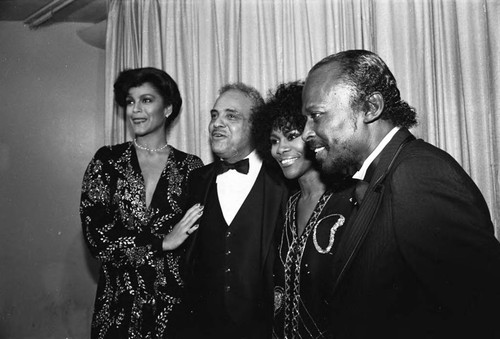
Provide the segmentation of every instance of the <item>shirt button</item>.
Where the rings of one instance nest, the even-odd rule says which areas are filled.
[[[225,272],[228,273],[232,272],[231,271],[231,269],[230,268],[226,268]]]
[[[226,237],[230,237],[231,233],[229,230],[226,234]]]
[[[230,286],[226,286],[225,289],[226,292],[228,292],[232,289],[231,288]]]
[[[226,253],[226,255],[230,255],[231,254],[231,250],[227,250]]]

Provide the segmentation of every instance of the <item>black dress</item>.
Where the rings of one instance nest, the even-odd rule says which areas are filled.
[[[275,304],[273,338],[330,338],[327,332],[329,315],[329,308],[326,300],[332,288],[332,268],[336,248],[343,229],[353,209],[353,205],[350,201],[353,189],[335,193],[328,191],[322,195],[304,229],[303,233],[299,235],[296,222],[297,204],[300,197],[300,191],[291,196],[287,205],[285,222],[282,235],[279,241],[277,263],[275,267],[275,286],[274,290]]]
[[[186,183],[190,172],[203,164],[198,157],[177,150],[171,146],[167,162],[158,182],[149,207],[146,206],[145,187],[135,149],[130,141],[120,145],[101,147],[89,164],[83,179],[80,209],[84,237],[92,255],[101,262],[91,333],[92,338],[164,338],[170,330],[172,319],[182,299],[184,283],[180,275],[180,260],[183,253],[182,247],[174,251],[162,251],[162,239],[182,217],[187,209]]]

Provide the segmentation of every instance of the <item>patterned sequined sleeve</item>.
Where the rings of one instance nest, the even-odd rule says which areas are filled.
[[[147,256],[152,250],[161,251],[162,237],[149,232],[135,233],[127,231],[122,224],[118,223],[114,215],[116,207],[113,202],[113,186],[116,180],[109,160],[110,149],[104,146],[96,154],[88,166],[83,179],[80,209],[80,213],[85,240],[92,255],[103,262],[111,261],[125,263],[142,262],[141,257]]]

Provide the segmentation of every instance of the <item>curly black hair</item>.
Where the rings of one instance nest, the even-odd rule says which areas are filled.
[[[399,90],[395,79],[388,67],[378,55],[372,52],[364,50],[348,50],[331,55],[323,59],[314,66],[309,73],[310,73],[324,66],[334,65],[340,67],[342,80],[353,88],[355,92],[351,101],[352,107],[360,107],[366,103],[366,98],[375,92],[379,92],[382,96],[384,101],[384,109],[380,117],[383,120],[389,120],[396,126],[409,128],[417,124],[415,109],[401,99]]]
[[[114,88],[115,100],[119,106],[124,107],[126,106],[126,100],[130,88],[137,87],[147,83],[151,84],[161,95],[166,106],[172,105],[172,112],[167,118],[165,122],[166,128],[178,115],[182,105],[182,99],[176,82],[164,71],[153,67],[147,67],[145,68],[128,69],[121,72],[118,76],[114,84]]]
[[[296,129],[302,133],[306,122],[306,117],[301,114],[302,102],[302,92],[304,85],[304,81],[296,81],[281,84],[277,87],[274,93],[270,91],[267,99],[265,103],[258,107],[252,118],[252,133],[257,152],[264,160],[271,161],[271,155],[270,151],[271,147],[270,136],[273,130],[279,130],[285,133]]]

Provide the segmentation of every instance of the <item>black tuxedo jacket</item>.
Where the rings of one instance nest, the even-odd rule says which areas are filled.
[[[260,247],[262,251],[261,255],[260,253],[262,272],[248,272],[248,274],[257,274],[264,278],[263,284],[265,287],[262,311],[267,315],[264,317],[270,321],[264,325],[271,331],[273,312],[273,268],[276,252],[275,236],[279,229],[283,223],[282,219],[288,196],[288,192],[287,188],[279,174],[269,168],[263,163],[261,170],[264,177],[264,198],[262,202],[264,207],[263,218],[265,225],[262,225],[262,237]],[[189,189],[189,193],[191,204],[198,203],[205,204],[209,190],[216,179],[217,173],[217,160],[215,162],[193,171],[190,176]],[[197,303],[196,289],[197,277],[194,275],[197,262],[198,232],[194,232],[188,245],[186,257],[187,279],[188,293],[190,294],[187,299],[189,304]],[[231,314],[245,314],[241,309],[236,312],[233,310],[226,310]],[[246,305],[239,303],[239,308],[245,308]],[[203,216],[200,222],[200,227],[203,227]],[[240,319],[241,323],[245,323],[245,319]],[[233,302],[227,304],[238,304]],[[237,293],[229,295],[237,295]]]
[[[356,214],[345,227],[343,238],[337,251],[337,260],[334,269],[336,279],[330,300],[332,333],[337,338],[500,338],[499,326],[495,324],[500,316],[500,244],[494,236],[494,230],[486,203],[478,188],[457,162],[447,153],[421,140],[416,140],[407,129],[401,129],[384,149],[369,170],[369,187]]]

